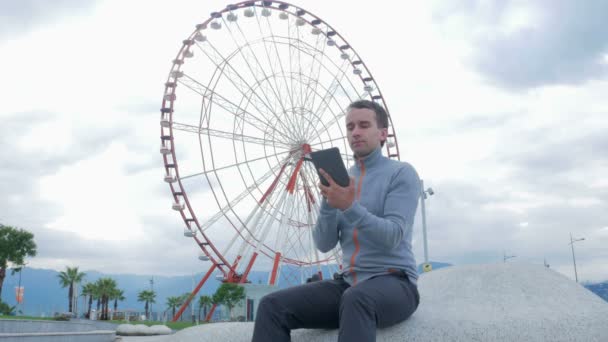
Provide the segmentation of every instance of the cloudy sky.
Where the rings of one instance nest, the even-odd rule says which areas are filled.
[[[399,4],[395,2],[343,1],[310,1],[295,3],[327,21],[349,41],[370,68],[387,101],[399,140],[401,158],[413,164],[435,194],[426,201],[430,259],[457,264],[502,262],[504,253],[517,256],[508,262],[547,263],[563,274],[574,279],[569,236],[586,239],[575,244],[579,278],[585,281],[608,280],[608,81],[608,3],[604,1],[473,1]],[[32,267],[62,269],[69,264],[104,272],[166,275],[199,273],[209,266],[197,260],[197,246],[183,237],[181,217],[171,209],[171,194],[162,179],[164,170],[159,150],[159,110],[167,74],[184,38],[212,12],[226,7],[226,1],[176,1],[60,0],[0,1],[0,64],[3,126],[0,141],[0,223],[24,228],[34,232],[39,254],[28,262]],[[420,214],[415,225],[415,251],[418,261],[423,260]]]

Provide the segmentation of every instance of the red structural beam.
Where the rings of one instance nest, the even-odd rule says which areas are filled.
[[[172,320],[174,322],[178,320],[181,316],[183,312],[187,307],[191,301],[202,287],[205,282],[206,282],[217,266],[218,265],[214,264],[211,266],[209,270],[206,274],[201,280],[197,286],[190,295],[175,315]]]

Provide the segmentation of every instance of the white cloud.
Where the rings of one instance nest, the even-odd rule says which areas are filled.
[[[520,2],[501,11],[488,4],[464,11],[449,11],[438,26],[436,9],[421,2],[392,10],[362,2],[310,1],[305,7],[330,23],[347,39],[367,64],[386,98],[397,132],[402,160],[410,161],[436,193],[427,203],[431,259],[459,263],[502,261],[502,250],[518,255],[517,261],[541,263],[545,256],[561,272],[570,276],[568,233],[588,237],[584,245],[576,245],[583,280],[608,278],[602,264],[608,257],[600,248],[608,243],[605,225],[608,219],[602,208],[608,200],[606,165],[601,136],[607,125],[606,79],[571,85],[549,84],[517,92],[498,89],[469,63],[480,50],[477,37],[495,34],[511,35],[544,27],[543,10]],[[36,262],[56,269],[74,263],[101,271],[187,273],[199,266],[196,245],[182,237],[183,221],[171,208],[172,197],[163,180],[158,121],[163,86],[172,61],[186,36],[211,12],[227,5],[223,2],[180,1],[171,6],[155,2],[110,0],[97,3],[93,10],[44,26],[36,26],[25,34],[0,44],[3,61],[0,72],[9,82],[0,83],[0,94],[8,94],[0,116],[10,121],[1,149],[16,152],[12,158],[3,152],[0,182],[10,192],[0,217],[36,230],[43,251]],[[191,194],[201,219],[210,217],[219,209],[203,183],[197,183],[198,195]],[[182,172],[195,173],[201,152],[194,134],[191,142],[179,141],[179,159],[193,167]],[[44,246],[46,241],[55,243],[52,233],[79,241],[84,247],[69,253]],[[97,249],[128,256],[135,266],[108,261]],[[415,254],[422,260],[420,216],[416,217]],[[230,194],[239,191],[240,182],[224,182]],[[224,243],[230,235],[218,233],[213,239]],[[29,191],[12,190],[25,185]],[[219,160],[225,152],[217,150]],[[353,15],[344,15],[346,7]]]
[[[120,167],[128,161],[130,156],[124,145],[120,144],[110,144],[108,148],[100,154],[91,158],[82,160],[59,170],[57,174],[43,178],[41,182],[41,191],[44,200],[61,202],[64,207],[64,214],[53,222],[49,223],[49,228],[71,231],[92,239],[127,240],[143,236],[144,231],[143,227],[138,218],[138,213],[135,209],[138,205],[139,198],[145,198],[146,189],[140,189],[141,194],[132,194],[133,189],[128,183],[128,178],[124,176]]]

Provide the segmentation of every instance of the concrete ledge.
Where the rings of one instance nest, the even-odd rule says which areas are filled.
[[[1,319],[0,322],[0,333],[36,333],[59,332],[83,332],[95,330],[99,330],[92,323],[84,322],[59,321],[45,320],[35,320]]]
[[[0,333],[0,341],[29,342],[112,342],[116,339],[115,331],[99,330],[94,331],[78,332],[28,333]]]
[[[82,323],[91,325],[92,327],[93,328],[89,330],[116,330],[116,329],[119,324],[105,321],[98,320],[78,319],[71,319],[70,322],[73,323]]]

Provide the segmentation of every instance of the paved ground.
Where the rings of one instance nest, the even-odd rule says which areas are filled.
[[[116,342],[120,341],[123,342],[156,342],[165,341],[167,336],[117,336]]]

